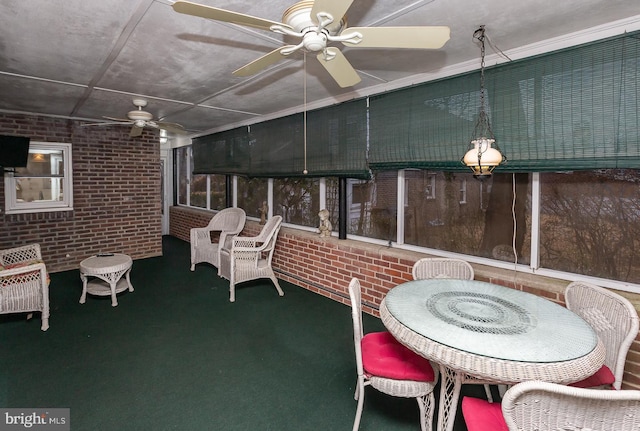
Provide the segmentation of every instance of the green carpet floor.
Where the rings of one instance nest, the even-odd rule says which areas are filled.
[[[357,403],[353,400],[355,373],[351,316],[348,307],[288,283],[280,282],[286,295],[280,298],[269,281],[249,282],[237,288],[235,304],[228,301],[228,282],[218,277],[214,268],[200,263],[194,272],[189,271],[189,243],[166,236],[163,240],[163,257],[134,261],[131,277],[135,291],[118,294],[119,306],[112,308],[108,297],[88,296],[86,304],[78,304],[82,284],[77,270],[51,274],[50,296],[51,306],[50,330],[40,331],[40,315],[27,322],[24,314],[0,315],[0,408],[70,408],[72,431],[140,430],[271,430],[275,431],[322,430],[351,430]],[[367,388],[361,431],[385,430],[390,431],[419,430],[416,400],[390,397]],[[384,329],[379,319],[365,315],[365,332]],[[463,420],[457,419],[456,430],[465,431]]]

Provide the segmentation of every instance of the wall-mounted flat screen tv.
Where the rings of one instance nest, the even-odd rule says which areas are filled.
[[[26,167],[28,159],[30,138],[28,137],[5,135],[0,135],[0,168],[11,168]]]

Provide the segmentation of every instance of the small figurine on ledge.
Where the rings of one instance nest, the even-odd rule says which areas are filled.
[[[269,208],[267,204],[267,201],[263,201],[262,205],[258,210],[260,213],[260,220],[259,224],[263,226],[266,222],[268,211]]]
[[[319,228],[320,237],[330,237],[332,230],[332,225],[329,219],[329,211],[326,209],[321,209],[318,214],[320,219],[320,223]]]

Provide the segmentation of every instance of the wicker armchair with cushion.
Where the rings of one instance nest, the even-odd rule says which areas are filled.
[[[561,430],[572,431],[634,431],[640,429],[640,391],[634,390],[606,391],[566,386],[552,383],[536,381],[529,381],[514,385],[505,394],[501,403],[490,403],[479,398],[465,397],[462,402],[462,411],[468,431],[557,431]]]
[[[246,214],[244,210],[240,208],[227,208],[216,213],[207,226],[200,228],[191,228],[190,233],[191,257],[191,271],[194,271],[197,263],[205,262],[209,263],[219,269],[219,244],[226,244],[229,248],[233,237],[241,232],[244,227],[246,219]],[[219,232],[218,240],[212,240],[212,232]]]
[[[48,274],[42,258],[39,243],[8,249],[0,250],[0,314],[19,313],[28,313],[28,318],[32,317],[33,312],[41,312],[41,330],[46,331],[49,327],[49,293],[48,289],[49,281]]]
[[[230,302],[235,302],[235,285],[247,281],[264,278],[269,278],[274,284],[280,297],[284,295],[272,268],[272,260],[278,235],[282,222],[282,216],[277,215],[267,220],[260,233],[254,237],[241,237],[237,236],[232,239],[230,247],[224,245],[220,250],[220,257],[219,276],[230,280]]]
[[[385,394],[398,397],[413,398],[417,400],[420,412],[420,423],[422,431],[431,430],[435,406],[435,397],[433,392],[438,379],[438,373],[437,368],[433,367],[428,360],[418,355],[400,343],[388,332],[374,332],[363,335],[363,328],[361,294],[361,286],[358,278],[353,278],[349,285],[349,293],[351,302],[356,362],[357,380],[354,398],[358,401],[353,431],[358,431],[364,404],[365,386],[371,386]]]
[[[611,291],[583,281],[576,281],[569,284],[565,290],[565,299],[567,308],[582,317],[592,327],[604,344],[606,349],[605,363],[595,374],[582,381],[571,384],[573,386],[587,388],[609,388],[620,389],[622,384],[624,368],[627,354],[632,343],[638,334],[640,321],[634,306],[625,298]]]

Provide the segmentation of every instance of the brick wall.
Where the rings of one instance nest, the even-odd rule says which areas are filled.
[[[129,138],[129,126],[109,126],[81,127],[78,121],[53,118],[0,113],[0,134],[27,136],[34,141],[72,143],[74,211],[9,215],[4,212],[4,181],[0,181],[0,250],[33,242],[39,242],[48,271],[55,272],[78,268],[81,260],[98,252],[120,252],[128,254],[134,259],[162,255],[160,172],[160,148],[157,133],[145,130],[141,137]]]
[[[352,277],[360,278],[362,289],[363,310],[378,317],[378,306],[388,291],[398,284],[412,279],[411,271],[413,264],[425,254],[350,240],[339,240],[335,238],[321,238],[315,233],[284,227],[280,233],[274,255],[273,267],[279,278],[345,304],[349,305],[348,285]],[[569,281],[550,278],[473,264],[476,279],[526,291],[564,305],[564,289]],[[206,225],[212,216],[211,212],[182,207],[172,207],[170,211],[170,234],[189,242],[189,229]],[[627,389],[640,389],[640,337],[637,337],[628,353],[623,386]],[[242,235],[255,235],[261,227],[256,222],[248,221]],[[640,306],[640,295],[623,292],[617,292],[630,300],[639,310]]]

